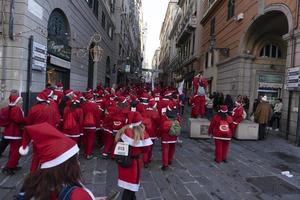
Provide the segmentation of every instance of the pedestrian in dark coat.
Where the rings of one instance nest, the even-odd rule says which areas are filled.
[[[254,114],[255,120],[258,124],[259,122],[259,139],[261,140],[265,139],[266,135],[266,125],[268,124],[269,120],[269,116],[272,111],[272,109],[270,105],[267,100],[267,96],[264,96],[262,99],[261,103],[259,103],[256,110]]]

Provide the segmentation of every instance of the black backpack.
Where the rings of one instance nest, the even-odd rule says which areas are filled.
[[[128,155],[119,155],[115,154],[116,162],[122,167],[127,168],[131,166],[132,164],[131,151],[131,147],[132,146],[128,145]],[[118,148],[118,144],[117,144],[115,148]]]

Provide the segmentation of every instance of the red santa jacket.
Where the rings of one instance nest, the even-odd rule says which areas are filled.
[[[59,117],[61,119],[60,111],[59,111],[58,107],[58,103],[55,101],[51,99],[49,99],[48,102],[49,104],[53,109],[56,113],[58,119]]]
[[[57,113],[52,106],[51,106],[46,102],[42,102],[33,106],[29,111],[28,115],[26,119],[26,125],[32,125],[41,123],[46,122],[55,127],[60,123],[60,119],[57,114]]]
[[[233,120],[233,124],[238,125],[243,119],[243,115],[244,109],[242,105],[240,105],[238,106],[233,109],[232,116]]]
[[[12,106],[11,108],[10,106],[9,120],[9,124],[5,128],[3,135],[5,139],[22,139],[22,135],[21,126],[23,125],[24,121],[24,115],[22,109],[18,106]]]
[[[222,119],[220,115],[218,114],[216,114],[212,119],[210,123],[209,129],[208,130],[208,134],[213,136],[215,139],[226,140],[231,140],[232,134],[232,130],[230,130],[230,134],[229,134],[226,136],[224,135],[220,129],[220,123],[222,120],[226,120],[229,126],[230,127],[226,127],[230,129],[231,126],[230,126],[233,122],[232,117],[227,115],[225,119]]]
[[[164,143],[176,143],[177,141],[177,136],[171,136],[169,133],[171,127],[173,122],[172,123],[172,119],[171,121],[167,116],[163,115],[161,118],[160,126],[159,131],[159,133],[161,137],[161,142]]]
[[[194,95],[191,99],[190,97],[190,103],[192,106],[199,105],[202,103],[206,104],[205,103],[205,96]]]
[[[162,98],[157,104],[157,110],[158,110],[160,115],[164,114],[163,113],[164,111],[165,113],[168,106],[171,102],[171,100],[164,98]]]
[[[96,103],[89,101],[87,101],[83,103],[82,102],[81,107],[83,110],[84,117],[83,124],[84,129],[95,129],[100,127],[100,111]],[[92,118],[90,119],[87,118],[90,116],[92,115]],[[88,126],[86,125],[89,124]]]
[[[84,115],[83,110],[81,107],[76,108],[73,110],[71,110],[70,106],[66,106],[64,110],[63,131],[64,134],[68,137],[80,137],[80,136],[83,132],[83,119]],[[72,127],[70,127],[66,128],[67,125],[65,124],[72,124]],[[70,120],[75,120],[72,122],[70,122]],[[74,123],[75,121],[75,125]],[[73,116],[70,116],[71,115]]]
[[[146,131],[149,135],[151,139],[157,139],[158,135],[158,131],[160,120],[160,116],[158,112],[152,108],[146,108],[146,110],[142,113],[141,113],[143,117],[143,124],[145,125]]]

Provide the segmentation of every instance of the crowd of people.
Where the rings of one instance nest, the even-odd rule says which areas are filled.
[[[175,151],[175,144],[181,129],[180,101],[177,89],[171,88],[155,89],[153,92],[149,86],[143,85],[131,87],[103,88],[100,84],[96,90],[88,89],[84,92],[75,91],[68,89],[63,91],[63,85],[59,83],[53,88],[49,86],[39,93],[36,98],[37,103],[31,107],[26,117],[22,109],[22,98],[16,93],[12,93],[9,97],[9,105],[1,110],[0,125],[5,127],[1,144],[1,155],[8,144],[10,147],[8,160],[2,172],[8,175],[13,175],[20,169],[18,165],[20,156],[29,154],[29,144],[32,143],[32,160],[29,175],[26,179],[22,189],[24,193],[24,199],[57,199],[67,191],[72,190],[71,199],[94,199],[93,194],[82,185],[78,157],[79,148],[83,151],[85,158],[89,160],[95,156],[104,159],[112,159],[118,162],[118,185],[124,189],[122,199],[135,199],[135,193],[139,188],[139,181],[142,165],[146,168],[151,164],[153,143],[159,138],[161,142],[162,152],[162,170],[167,170],[172,163]],[[95,148],[100,146],[104,148]]]
[[[83,186],[81,179],[80,168],[78,161],[78,153],[80,149],[88,160],[94,157],[116,160],[118,167],[118,185],[124,189],[122,199],[136,199],[135,194],[139,189],[139,181],[142,167],[146,168],[151,164],[153,145],[156,140],[160,139],[162,160],[161,167],[163,171],[167,170],[172,163],[175,152],[175,144],[181,131],[182,115],[184,110],[185,100],[184,94],[176,88],[169,87],[152,89],[149,85],[144,84],[133,86],[105,88],[100,85],[94,90],[88,88],[85,92],[75,91],[68,89],[64,90],[62,83],[57,83],[55,87],[49,85],[36,96],[37,103],[31,108],[25,117],[22,108],[22,100],[17,91],[12,91],[9,97],[9,105],[0,110],[0,126],[5,127],[0,145],[0,156],[9,144],[10,148],[8,160],[2,172],[8,175],[14,175],[20,168],[18,164],[21,155],[27,155],[29,151],[29,145],[32,144],[30,173],[25,181],[18,199],[62,199],[69,194],[69,199],[95,199],[91,192]],[[224,98],[223,93],[214,93],[207,98],[206,92],[208,83],[201,75],[197,75],[193,81],[193,96],[189,97],[192,118],[207,117],[210,121],[208,132],[215,139],[215,163],[227,162],[227,155],[231,138],[233,137],[239,124],[246,117],[249,110],[249,99],[245,96],[238,96],[234,101],[229,94]],[[268,122],[271,127],[274,121],[279,122],[282,107],[282,103],[275,106],[275,111],[270,121],[266,113],[270,113],[271,107],[267,102],[265,96],[255,105],[255,111],[251,114],[260,125],[258,138],[263,139],[265,135],[264,131]]]

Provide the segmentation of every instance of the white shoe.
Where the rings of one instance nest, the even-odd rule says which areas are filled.
[[[280,130],[278,128],[274,130],[277,132]]]

